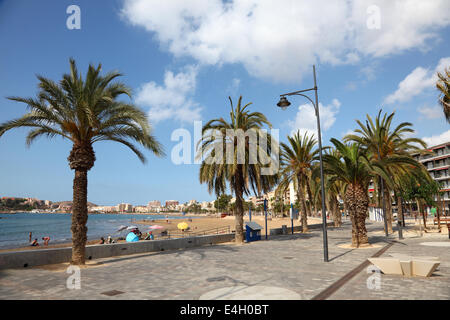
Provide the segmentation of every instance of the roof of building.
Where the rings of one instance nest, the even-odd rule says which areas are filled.
[[[253,230],[261,230],[263,229],[262,226],[261,226],[255,222],[252,221],[244,223],[247,225],[245,226],[247,226]]]

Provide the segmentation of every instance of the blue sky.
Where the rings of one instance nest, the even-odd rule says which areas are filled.
[[[0,123],[21,116],[26,110],[25,106],[8,100],[6,96],[34,96],[37,91],[36,73],[58,81],[67,70],[69,57],[75,58],[80,71],[85,72],[89,63],[102,63],[102,70],[120,70],[124,75],[121,79],[134,90],[133,101],[148,113],[156,136],[165,148],[168,157],[161,159],[146,152],[149,161],[145,166],[125,147],[111,143],[94,144],[97,160],[89,175],[89,201],[99,204],[112,205],[122,202],[145,204],[151,200],[212,200],[216,196],[208,194],[206,186],[198,183],[198,164],[176,165],[170,159],[171,150],[179,142],[171,141],[172,131],[183,127],[193,133],[193,120],[208,120],[229,115],[229,94],[235,102],[241,94],[245,102],[253,102],[251,109],[263,112],[280,132],[281,140],[297,128],[303,132],[315,130],[312,108],[299,97],[291,99],[292,106],[283,112],[276,107],[279,94],[313,86],[312,65],[316,63],[323,130],[323,144],[327,145],[331,137],[339,138],[356,127],[355,119],[364,119],[367,113],[374,116],[381,106],[386,112],[396,111],[395,122],[411,121],[419,136],[432,145],[450,140],[450,132],[437,103],[437,93],[433,85],[436,69],[450,66],[450,5],[448,1],[339,1],[286,1],[282,4],[274,1],[178,1],[118,1],[74,1],[57,0],[29,1],[0,1]],[[66,160],[71,148],[69,141],[39,139],[28,149],[25,145],[26,128],[4,134],[0,139],[0,196],[28,196],[55,201],[71,199],[73,173],[69,168]],[[65,10],[73,3],[81,8],[81,29],[69,30],[65,24],[69,16]]]

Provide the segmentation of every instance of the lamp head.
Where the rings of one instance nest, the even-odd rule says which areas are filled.
[[[291,103],[289,102],[285,96],[283,96],[279,99],[281,100],[277,103],[277,106],[284,110],[289,106],[290,106]]]

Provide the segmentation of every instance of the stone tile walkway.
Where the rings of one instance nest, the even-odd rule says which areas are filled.
[[[260,241],[242,245],[226,244],[202,247],[186,250],[173,251],[100,259],[93,265],[81,269],[81,289],[68,289],[65,284],[69,276],[66,272],[67,265],[58,265],[25,269],[0,270],[0,299],[192,299],[196,300],[214,290],[241,287],[246,295],[237,298],[245,299],[253,287],[274,287],[271,299],[282,299],[284,294],[302,299],[311,299],[382,248],[387,244],[384,237],[370,237],[370,241],[377,247],[362,249],[347,249],[338,246],[350,243],[351,234],[350,225],[346,222],[342,228],[328,230],[330,263],[323,262],[322,234],[320,230],[314,230],[309,233],[270,237],[268,241]],[[412,279],[381,275],[381,290],[368,290],[366,282],[370,274],[362,272],[347,283],[330,297],[330,299],[408,299],[412,298],[435,299],[450,299],[450,251],[448,247],[427,247],[419,244],[428,241],[450,241],[444,236],[439,236],[432,239],[407,239],[391,247],[384,255],[394,252],[407,253],[415,255],[435,255],[441,257],[441,265],[434,277],[423,279]],[[368,223],[369,237],[371,232],[382,229],[382,223]],[[102,293],[115,290],[120,291],[117,295],[109,296]]]

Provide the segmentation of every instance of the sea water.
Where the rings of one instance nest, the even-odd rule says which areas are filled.
[[[42,237],[50,237],[50,244],[70,242],[72,238],[71,229],[71,214],[21,213],[14,214],[0,214],[0,249],[5,249],[29,246],[29,233],[32,232],[32,240],[37,239],[42,246]],[[139,225],[134,221],[155,219],[156,220],[165,219],[165,215],[125,214],[89,214],[87,225],[88,229],[87,236],[88,240],[94,240],[104,236],[105,240],[109,235],[113,237],[125,237],[129,231],[125,230],[121,232],[116,232],[120,226],[138,226],[142,233],[148,231],[148,225]],[[169,219],[183,219],[184,217],[168,215]]]

